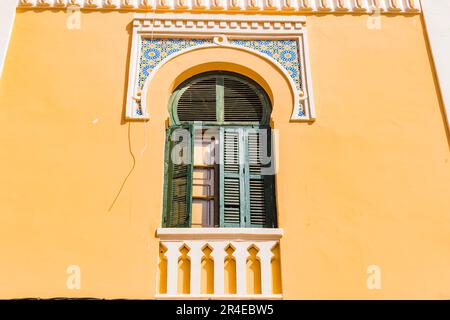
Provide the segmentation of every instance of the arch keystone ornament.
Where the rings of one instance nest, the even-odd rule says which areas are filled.
[[[177,57],[196,50],[221,47],[244,51],[271,64],[281,73],[289,85],[294,103],[291,107],[293,111],[291,121],[314,121],[315,115],[312,94],[311,77],[309,71],[309,60],[306,25],[306,19],[302,16],[270,16],[183,14],[153,14],[136,14],[133,23],[133,34],[129,72],[126,112],[126,119],[131,120],[149,120],[151,111],[151,96],[146,102],[147,92],[152,83],[153,77],[164,64]]]

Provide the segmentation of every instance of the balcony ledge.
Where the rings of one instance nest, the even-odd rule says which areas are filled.
[[[217,240],[227,240],[240,241],[253,240],[251,241],[260,240],[279,240],[283,235],[283,229],[279,228],[158,228],[155,235],[162,240],[168,241],[173,240],[208,240],[212,239]]]
[[[227,300],[280,300],[284,297],[280,294],[225,294],[221,295],[213,294],[199,294],[195,295],[187,294],[156,294],[155,297],[156,299],[167,300]]]
[[[156,234],[164,248],[163,253],[167,261],[167,271],[165,292],[157,295],[156,299],[198,299],[202,300],[211,299],[282,299],[281,295],[273,292],[272,287],[272,259],[274,255],[273,248],[279,243],[279,239],[283,236],[283,229],[255,228],[158,228]],[[247,261],[251,254],[249,249],[253,247],[257,249],[256,258],[260,263],[260,280],[261,294],[250,294],[247,290]],[[205,255],[204,248],[208,246],[211,251],[210,255],[213,260],[214,289],[212,294],[201,294],[202,260]],[[182,294],[178,292],[178,278],[179,262],[183,255],[180,249],[184,247],[188,249],[185,258],[190,261],[189,288],[189,294]],[[236,293],[232,294],[225,293],[224,281],[225,277],[225,262],[228,258],[235,261],[235,279],[230,280],[235,283]],[[227,251],[231,246],[232,252]]]

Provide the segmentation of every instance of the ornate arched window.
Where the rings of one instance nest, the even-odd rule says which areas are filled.
[[[176,88],[171,98],[171,112],[173,124],[180,124],[194,122],[202,122],[205,124],[231,124],[235,123],[244,124],[254,124],[267,125],[269,120],[271,111],[271,106],[270,101],[266,93],[257,83],[250,79],[235,73],[225,72],[210,72],[201,74],[189,79]]]
[[[176,88],[170,99],[169,108],[171,117],[170,126],[167,130],[165,176],[166,182],[165,187],[163,225],[167,227],[189,227],[193,226],[214,227],[276,227],[274,170],[271,131],[268,125],[271,112],[271,104],[266,92],[253,80],[234,73],[219,71],[200,74],[189,79]]]

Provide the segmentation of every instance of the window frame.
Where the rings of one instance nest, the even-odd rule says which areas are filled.
[[[252,175],[249,169],[249,161],[246,149],[248,148],[248,131],[254,129],[267,128],[271,130],[269,123],[272,110],[271,102],[265,90],[253,80],[239,74],[226,71],[212,71],[199,74],[188,79],[180,84],[174,91],[169,100],[169,126],[166,132],[172,132],[176,128],[189,128],[191,136],[190,152],[193,158],[195,131],[199,129],[217,129],[219,133],[220,163],[216,164],[215,199],[215,220],[214,225],[220,228],[228,227],[239,228],[277,228],[277,211],[275,185],[275,175],[270,176],[272,188],[271,203],[268,204],[267,194],[265,190],[265,198],[266,222],[264,226],[251,225],[250,198],[250,180]],[[224,201],[224,155],[223,148],[224,130],[230,129],[239,131],[241,139],[239,156],[245,160],[239,172],[246,172],[239,178],[240,188],[240,224],[225,224],[224,219],[225,213],[223,205]],[[248,84],[260,97],[262,104],[262,114],[261,121],[247,122],[227,122],[222,120],[224,116],[224,93],[223,80],[225,76]],[[216,119],[223,121],[179,121],[177,114],[177,108],[179,100],[192,83],[211,78],[216,78],[216,96],[221,98],[216,100]],[[192,176],[188,178],[190,199],[187,200],[187,212],[190,221],[184,226],[168,226],[170,204],[168,203],[170,182],[169,178],[169,160],[171,144],[170,136],[166,136],[164,174],[163,227],[192,227],[192,191],[193,187]],[[261,179],[265,185],[269,175],[260,175]],[[270,133],[270,138],[267,142],[270,146],[270,153],[272,145],[272,138]],[[193,162],[191,166],[192,172],[194,168]]]

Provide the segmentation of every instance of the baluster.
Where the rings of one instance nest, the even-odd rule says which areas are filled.
[[[226,242],[212,242],[208,244],[213,248],[210,256],[213,257],[214,271],[214,294],[219,295],[224,295],[224,260],[227,255],[225,251],[227,244]]]
[[[181,244],[178,242],[161,242],[167,249],[165,254],[167,259],[167,295],[177,295],[178,275],[178,259],[180,255],[179,249]]]
[[[267,295],[272,294],[272,275],[271,260],[273,256],[273,252],[271,250],[276,243],[277,242],[271,241],[269,242],[263,242],[257,243],[259,250],[257,255],[260,259],[261,273],[261,293]]]
[[[196,295],[200,294],[201,276],[201,261],[203,254],[202,247],[205,243],[198,241],[190,241],[184,243],[189,247],[189,251],[187,255],[190,259],[190,295]]]
[[[243,295],[247,293],[246,273],[247,263],[247,258],[249,254],[248,249],[249,244],[245,242],[234,242],[232,243],[235,248],[235,250],[233,254],[235,258],[236,262],[236,293],[239,295]]]

